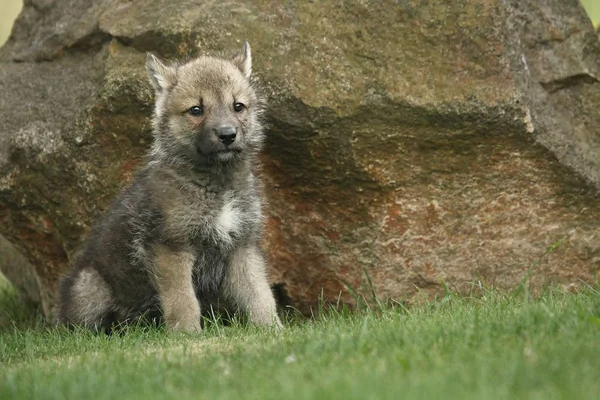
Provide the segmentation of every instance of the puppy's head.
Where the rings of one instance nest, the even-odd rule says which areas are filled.
[[[156,139],[155,148],[168,157],[179,159],[198,164],[224,164],[240,158],[245,154],[257,150],[262,140],[262,134],[258,119],[261,109],[261,103],[250,81],[252,65],[250,45],[245,43],[242,52],[232,59],[223,59],[203,56],[184,64],[165,64],[153,55],[148,54],[147,67],[150,80],[156,92],[156,102],[154,122]]]

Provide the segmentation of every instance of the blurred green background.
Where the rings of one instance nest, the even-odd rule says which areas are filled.
[[[4,44],[10,33],[11,28],[14,21],[22,7],[22,0],[0,0],[0,45]],[[597,26],[600,22],[600,0],[581,0],[595,26]]]
[[[0,0],[0,45],[4,44],[10,33],[13,23],[20,11],[22,7],[23,0]]]
[[[581,0],[582,3],[595,26],[597,27],[600,22],[600,0]]]

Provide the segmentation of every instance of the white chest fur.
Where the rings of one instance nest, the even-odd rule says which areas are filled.
[[[231,234],[238,233],[241,227],[242,221],[242,210],[239,208],[238,203],[231,193],[227,192],[224,196],[224,202],[216,221],[216,229],[218,234],[221,239],[227,242],[232,240]]]

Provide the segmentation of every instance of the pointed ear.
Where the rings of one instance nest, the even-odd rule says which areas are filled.
[[[172,66],[168,66],[151,53],[147,53],[146,67],[149,77],[150,82],[157,92],[158,92],[172,88],[177,83],[176,76],[176,68]]]
[[[245,42],[243,47],[242,52],[235,56],[232,61],[241,72],[248,78],[250,78],[252,70],[252,62],[251,51],[249,43]]]

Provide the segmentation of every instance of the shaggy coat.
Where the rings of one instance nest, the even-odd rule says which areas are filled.
[[[254,323],[281,325],[276,313],[275,301],[266,278],[264,257],[259,247],[263,223],[263,196],[261,182],[255,174],[256,156],[261,147],[263,135],[259,119],[262,103],[251,83],[251,52],[247,42],[241,54],[230,60],[203,56],[185,64],[164,64],[152,55],[148,55],[147,68],[151,83],[157,93],[153,123],[155,139],[145,165],[139,172],[131,185],[115,202],[102,222],[95,227],[82,253],[61,283],[58,319],[60,323],[109,329],[113,324],[134,321],[143,316],[164,321],[170,330],[200,331],[201,308],[206,310],[211,306],[246,311]]]

